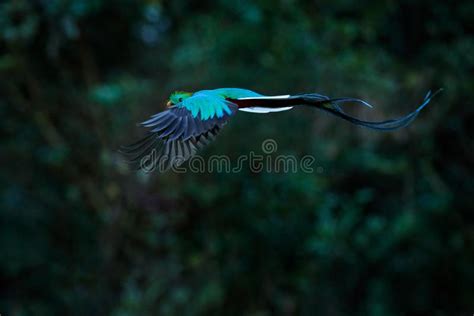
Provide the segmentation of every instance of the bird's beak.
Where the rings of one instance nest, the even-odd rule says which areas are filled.
[[[171,107],[172,105],[171,101],[168,101],[166,105],[167,107]]]

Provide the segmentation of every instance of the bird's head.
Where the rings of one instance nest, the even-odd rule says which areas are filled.
[[[177,104],[181,102],[192,95],[192,93],[180,91],[178,91],[171,94],[167,103],[168,108],[169,107]]]

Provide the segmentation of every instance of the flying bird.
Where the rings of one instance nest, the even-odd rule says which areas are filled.
[[[197,151],[212,141],[231,118],[239,111],[258,113],[267,113],[285,111],[301,106],[313,107],[332,114],[353,124],[376,130],[386,131],[399,129],[406,126],[414,120],[421,111],[441,89],[434,93],[428,92],[420,106],[414,111],[400,118],[378,122],[364,121],[345,113],[340,105],[344,103],[356,103],[364,106],[373,107],[364,100],[353,98],[334,98],[314,93],[290,95],[267,96],[250,90],[238,88],[220,88],[212,90],[202,90],[194,93],[186,92],[175,92],[171,94],[167,103],[167,109],[154,115],[140,124],[149,129],[147,135],[134,144],[122,147],[121,152],[126,155],[129,161],[139,167],[143,167],[143,163],[164,170],[180,165],[197,153]]]

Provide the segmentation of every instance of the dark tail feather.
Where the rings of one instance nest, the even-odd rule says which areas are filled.
[[[398,129],[406,126],[414,120],[420,112],[431,100],[435,96],[443,90],[441,89],[432,94],[430,90],[425,97],[423,102],[416,110],[401,118],[397,119],[388,120],[380,122],[373,122],[360,120],[343,112],[339,105],[340,103],[351,102],[356,102],[371,106],[363,100],[347,98],[335,99],[319,100],[319,103],[316,102],[312,103],[307,103],[307,105],[314,105],[323,110],[343,119],[357,125],[376,130],[389,131]],[[323,105],[328,103],[334,105],[333,107],[327,107]]]
[[[339,108],[339,104],[344,103],[352,102],[353,103],[358,103],[370,108],[374,107],[367,102],[361,99],[353,98],[330,98],[326,96],[314,93],[309,94],[300,94],[293,97],[303,101],[303,104],[308,105],[321,105],[330,104],[334,106],[335,108]]]

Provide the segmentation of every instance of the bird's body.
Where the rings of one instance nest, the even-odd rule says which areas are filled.
[[[152,116],[149,120],[141,124],[150,129],[149,134],[139,142],[123,148],[123,152],[128,155],[131,161],[141,166],[144,162],[162,170],[178,165],[196,154],[197,150],[213,140],[220,130],[238,110],[256,113],[269,113],[289,110],[296,106],[302,105],[315,107],[341,118],[354,124],[377,130],[393,130],[408,125],[429,102],[435,94],[428,93],[423,102],[415,111],[399,119],[380,122],[371,122],[360,120],[347,114],[340,108],[340,104],[349,102],[362,104],[371,107],[368,103],[362,100],[353,98],[330,98],[326,96],[314,93],[306,94],[267,96],[250,90],[237,88],[221,88],[210,90],[202,90],[194,93],[184,92],[176,92],[171,95],[168,102],[168,109]]]
[[[221,89],[207,90],[202,90],[195,93],[186,98],[182,98],[176,105],[178,107],[182,107],[188,109],[194,117],[200,116],[201,120],[205,120],[216,117],[222,117],[224,112],[231,114],[228,103],[242,98],[260,97],[263,96],[250,90],[237,88],[219,88]]]

